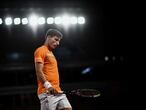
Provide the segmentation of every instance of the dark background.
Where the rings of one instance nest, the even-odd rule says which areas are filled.
[[[60,76],[61,83],[61,87],[65,90],[69,90],[81,88],[93,88],[97,89],[101,91],[101,98],[89,99],[73,96],[68,96],[71,102],[74,109],[77,110],[83,109],[86,110],[95,110],[99,109],[102,110],[109,109],[113,109],[117,110],[124,108],[127,104],[128,85],[129,81],[128,75],[126,72],[125,43],[126,37],[125,19],[126,19],[124,7],[125,7],[124,2],[110,1],[99,0],[97,1],[86,1],[78,0],[80,1],[62,0],[59,1],[55,0],[52,1],[48,0],[26,0],[24,1],[14,0],[9,1],[7,0],[0,2],[0,17],[4,18],[9,15],[13,17],[25,17],[32,12],[34,12],[47,17],[52,16],[65,12],[74,14],[78,16],[84,16],[86,20],[86,23],[82,25],[78,25],[70,27],[66,30],[63,26],[51,25],[46,24],[42,26],[38,27],[36,31],[33,31],[31,27],[22,25],[17,26],[13,25],[9,26],[3,25],[5,24],[0,25],[0,109],[5,110],[39,110],[39,101],[37,97],[37,86],[35,73],[33,59],[33,52],[38,46],[42,45],[44,41],[44,37],[45,33],[48,28],[57,28],[63,33],[64,37],[60,45],[54,52],[55,55],[58,61]],[[90,71],[85,74],[81,72],[90,67]],[[109,59],[107,62],[104,57],[108,57]]]

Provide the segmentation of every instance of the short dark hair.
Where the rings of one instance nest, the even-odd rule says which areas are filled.
[[[63,36],[63,35],[59,30],[55,29],[48,29],[46,33],[46,37],[45,35],[46,39],[49,35],[51,37],[56,36],[60,38],[64,37]]]

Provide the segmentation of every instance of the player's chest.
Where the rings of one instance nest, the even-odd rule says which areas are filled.
[[[55,64],[57,63],[56,59],[53,53],[47,52],[45,56],[45,59],[44,59],[46,63],[50,63]]]

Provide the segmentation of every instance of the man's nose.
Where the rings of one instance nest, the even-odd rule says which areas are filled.
[[[60,44],[58,40],[57,42],[56,42],[58,46]]]

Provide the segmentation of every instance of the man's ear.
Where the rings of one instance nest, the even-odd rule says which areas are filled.
[[[47,34],[45,37],[45,41],[47,38]]]

